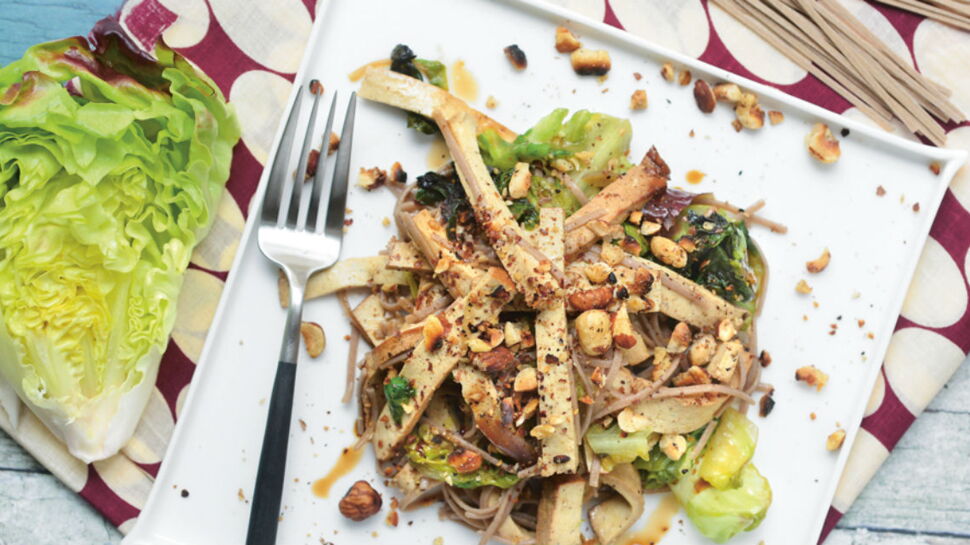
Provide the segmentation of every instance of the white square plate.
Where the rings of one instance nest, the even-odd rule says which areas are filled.
[[[738,535],[732,544],[814,544],[861,419],[913,271],[945,188],[964,159],[964,154],[922,146],[890,136],[719,69],[650,44],[634,36],[537,1],[431,0],[400,2],[357,0],[322,3],[297,82],[316,78],[345,97],[355,88],[346,75],[366,62],[387,57],[396,43],[407,43],[423,58],[465,61],[480,86],[477,108],[492,94],[500,104],[490,115],[516,130],[524,130],[555,107],[585,108],[631,119],[634,129],[631,157],[636,160],[653,144],[672,168],[672,186],[684,186],[685,173],[694,168],[708,174],[692,191],[714,191],[718,197],[742,206],[765,198],[765,216],[789,225],[788,235],[752,229],[771,266],[771,279],[759,329],[760,344],[774,356],[763,380],[776,385],[776,408],[768,419],[755,418],[761,432],[755,461],[774,489],[774,502],[763,524],[754,532]],[[180,420],[152,494],[126,545],[244,543],[250,505],[237,495],[251,496],[284,315],[277,299],[277,272],[259,251],[249,222]],[[440,535],[446,544],[475,544],[478,537],[454,523],[439,521],[434,507],[401,514],[401,524],[393,529],[383,522],[391,492],[375,474],[371,449],[354,471],[337,482],[328,500],[314,497],[309,485],[329,471],[343,448],[354,442],[355,405],[340,405],[349,326],[333,297],[307,302],[305,317],[323,324],[330,342],[323,357],[300,363],[293,418],[307,424],[293,426],[278,543],[430,544]],[[358,108],[352,169],[401,163],[413,178],[425,171],[430,139],[404,127],[404,113],[361,100]],[[785,111],[785,123],[736,134],[730,123],[734,113],[722,105],[711,116],[699,113],[690,89],[663,81],[658,67],[669,60],[712,82],[734,81],[758,94],[765,108]],[[353,186],[348,203],[354,222],[345,238],[343,257],[375,255],[393,233],[380,222],[391,214],[392,198],[388,191],[365,192]],[[607,82],[574,75],[568,57],[553,50],[554,27],[567,22],[588,47],[609,49],[614,63]],[[359,524],[340,517],[336,504],[353,480],[369,479],[385,495],[385,512]],[[842,139],[842,158],[834,165],[822,165],[808,156],[803,140],[813,122],[826,121],[837,135],[845,127],[852,133]],[[806,275],[804,263],[827,247],[833,255],[829,269],[808,279],[814,288],[812,296],[797,295],[793,286]],[[794,369],[812,363],[832,375],[822,393],[793,381]],[[708,542],[684,519],[662,541],[666,545]],[[515,42],[529,55],[527,71],[512,70],[501,49]],[[845,446],[837,453],[825,451],[825,437],[840,425],[849,432]],[[629,111],[629,96],[635,88],[647,89],[651,106],[644,112]],[[938,177],[927,168],[933,160],[944,165]],[[659,500],[647,496],[647,516]],[[875,196],[879,185],[887,190],[884,198]]]

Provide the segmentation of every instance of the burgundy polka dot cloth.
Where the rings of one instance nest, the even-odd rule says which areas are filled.
[[[118,456],[87,466],[71,457],[30,412],[0,400],[0,425],[50,470],[125,532],[143,507],[175,423],[243,229],[245,213],[260,176],[313,22],[314,1],[306,0],[275,0],[271,2],[243,2],[236,0],[129,0],[117,14],[126,30],[148,49],[160,37],[210,75],[236,106],[242,128],[242,143],[236,147],[231,175],[212,233],[194,254],[179,303],[177,322],[159,374],[157,387],[133,439]],[[905,303],[862,426],[828,516],[824,537],[883,463],[896,443],[970,352],[970,312],[967,307],[970,266],[970,170],[959,172],[944,200]],[[552,0],[578,12],[858,120],[866,120],[855,108],[706,0]],[[839,0],[892,49],[930,77],[952,89],[954,104],[970,113],[970,34],[905,12],[860,0]],[[949,128],[948,146],[970,150],[970,125]],[[901,127],[896,133],[909,137]]]

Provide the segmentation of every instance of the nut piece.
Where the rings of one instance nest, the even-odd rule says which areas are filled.
[[[730,381],[736,370],[740,360],[741,353],[744,349],[740,341],[734,340],[719,345],[710,363],[707,368],[708,373],[714,378],[723,383]]]
[[[661,74],[664,79],[669,82],[673,82],[675,77],[675,71],[672,63],[667,62],[662,65],[661,70]]]
[[[326,340],[324,331],[318,323],[314,322],[309,322],[303,321],[300,326],[300,332],[305,344],[306,350],[311,358],[316,358],[322,353],[326,345]]]
[[[935,161],[930,163],[929,168],[931,172],[935,175],[939,175],[941,171],[941,166],[939,162]]]
[[[719,341],[726,342],[736,337],[737,331],[735,324],[729,318],[724,318],[717,324],[717,336]]]
[[[594,309],[601,309],[606,307],[613,301],[613,289],[609,286],[602,286],[594,289],[584,290],[569,294],[568,298],[569,302],[574,309],[582,311]]]
[[[807,271],[811,273],[818,273],[823,271],[829,264],[831,256],[829,249],[825,248],[820,256],[814,260],[806,262]]]
[[[680,246],[669,238],[658,236],[653,236],[650,240],[650,247],[651,253],[657,257],[660,261],[675,268],[681,268],[687,265],[687,252]]]
[[[423,334],[424,348],[429,352],[433,351],[439,348],[443,343],[445,331],[444,325],[436,315],[431,315],[426,319],[423,329]]]
[[[327,156],[331,155],[336,152],[339,147],[340,142],[340,138],[335,132],[331,132],[329,136],[328,141]]]
[[[689,85],[692,79],[692,75],[689,69],[683,69],[678,76],[678,81],[679,85],[684,86]]]
[[[809,366],[804,366],[796,370],[795,375],[795,379],[798,381],[802,381],[810,386],[814,386],[817,391],[821,391],[828,381],[828,375],[814,366],[813,364]]]
[[[714,86],[713,91],[714,95],[718,101],[728,102],[735,105],[741,98],[742,92],[738,85],[733,83],[721,83]]]
[[[645,110],[648,106],[648,101],[646,91],[642,89],[638,89],[633,92],[630,101],[630,110]]]
[[[358,177],[357,184],[358,185],[369,192],[381,186],[387,182],[387,173],[383,170],[377,167],[373,167],[369,169],[365,169],[361,166]]]
[[[804,279],[800,279],[796,285],[795,289],[797,293],[804,294],[810,294],[813,289]]]
[[[489,95],[486,100],[485,105],[486,107],[490,109],[494,109],[498,106],[498,102],[497,101],[492,95]]]
[[[608,278],[611,272],[611,268],[606,264],[602,262],[598,262],[585,266],[584,273],[587,278],[591,283],[598,284],[605,282]]]
[[[504,341],[506,345],[510,347],[520,343],[523,339],[522,328],[517,322],[505,322],[504,329]]]
[[[389,181],[400,185],[406,184],[407,180],[407,172],[403,170],[403,168],[399,162],[396,162],[392,164],[389,174]]]
[[[631,349],[635,347],[637,343],[637,335],[633,329],[627,310],[626,305],[622,305],[613,318],[612,331],[612,338],[614,343],[621,349]]]
[[[575,321],[575,325],[580,346],[584,353],[591,356],[600,356],[606,353],[612,345],[612,325],[609,313],[602,310],[589,310],[580,314]]]
[[[736,132],[740,132],[743,128],[741,122],[736,119],[733,119],[731,123],[732,126]]]
[[[580,75],[589,75],[602,76],[607,74],[611,68],[611,60],[609,54],[606,50],[593,50],[581,48],[571,52],[571,63],[575,72]]]
[[[785,118],[783,112],[775,110],[768,111],[769,122],[773,125],[777,125],[783,122]]]
[[[370,484],[363,480],[354,483],[339,503],[339,510],[342,515],[354,521],[360,521],[364,520],[380,511],[382,504],[382,500],[380,495]]]
[[[501,346],[486,352],[474,353],[471,358],[474,365],[485,372],[492,374],[498,374],[513,366],[516,362],[514,354],[508,348]]]
[[[563,53],[570,53],[580,48],[581,44],[574,34],[568,29],[562,26],[556,27],[555,38],[555,47],[558,52]]]
[[[555,433],[555,429],[552,425],[548,424],[541,424],[532,428],[530,435],[535,438],[540,439],[544,439],[550,437]]]
[[[827,437],[826,444],[826,449],[830,451],[834,451],[840,449],[844,442],[846,435],[846,431],[842,429],[838,429]]]
[[[476,452],[459,448],[452,452],[447,459],[448,464],[460,474],[470,473],[476,471],[481,468],[482,462],[482,456]]]
[[[713,112],[716,105],[716,98],[709,84],[704,79],[697,79],[694,84],[693,93],[698,108],[704,113],[709,113]]]
[[[819,161],[825,164],[833,163],[839,159],[841,154],[839,141],[834,136],[827,125],[823,123],[815,123],[810,132],[806,137],[806,144],[810,155]]]
[[[664,434],[659,441],[660,450],[670,459],[676,461],[680,459],[686,451],[687,447],[686,439],[682,435],[676,434]]]
[[[688,358],[691,365],[698,366],[706,365],[710,360],[716,348],[716,342],[713,336],[708,334],[703,334],[696,337],[688,352]]]
[[[680,354],[686,351],[692,340],[692,334],[689,325],[684,322],[678,322],[674,328],[667,346],[667,351],[672,354]]]
[[[509,196],[514,199],[518,199],[526,197],[531,186],[532,176],[528,163],[522,162],[516,163],[508,185]]]
[[[661,224],[649,221],[643,221],[640,225],[640,231],[642,235],[649,236],[653,235],[658,232],[659,232],[662,227]]]
[[[757,96],[751,93],[743,93],[735,108],[735,112],[737,120],[744,128],[755,130],[762,128],[764,124],[764,113],[757,101]]]
[[[526,55],[522,49],[515,43],[504,48],[505,55],[514,68],[521,71],[527,68],[527,60]]]
[[[709,375],[702,367],[696,366],[691,366],[688,370],[677,375],[672,380],[673,385],[679,387],[694,385],[707,384],[711,383],[711,379]]]
[[[617,416],[617,423],[620,429],[625,433],[636,433],[640,431],[648,429],[650,422],[646,417],[635,412],[629,406],[620,412]]]
[[[606,242],[602,245],[600,257],[607,265],[615,266],[621,263],[626,256],[626,254],[622,248],[614,244]]]
[[[522,392],[533,391],[537,389],[537,375],[536,368],[532,367],[524,367],[519,371],[514,380],[514,392]]]

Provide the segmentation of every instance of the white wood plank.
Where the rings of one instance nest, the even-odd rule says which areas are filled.
[[[859,498],[842,522],[842,526],[852,528],[872,528],[911,531],[931,531],[935,533],[970,537],[970,503],[966,498],[970,497],[970,466],[967,462],[967,454],[970,450],[970,414],[958,412],[925,412],[899,443],[887,462]]]
[[[117,530],[83,500],[49,474],[14,471],[0,471],[0,544],[19,545],[23,544],[40,545],[86,545],[117,544],[121,537]]]
[[[953,376],[929,406],[927,412],[939,411],[960,412],[970,414],[970,358],[968,358]]]
[[[970,539],[966,538],[941,536],[904,534],[906,533],[872,531],[864,529],[855,530],[835,529],[823,545],[970,545]]]

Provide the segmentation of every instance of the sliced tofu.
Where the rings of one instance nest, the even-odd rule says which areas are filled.
[[[427,272],[431,272],[432,269],[418,248],[413,243],[392,238],[387,247],[388,268],[407,271]]]
[[[558,477],[545,479],[537,513],[536,541],[544,545],[581,545],[583,536],[581,531],[586,480],[583,475],[566,475]]]
[[[539,312],[536,318],[537,367],[539,380],[540,425],[549,425],[556,431],[551,435],[541,439],[540,474],[546,476],[562,473],[574,473],[578,465],[577,425],[575,416],[578,412],[570,354],[565,303],[561,298],[549,308]],[[530,233],[536,246],[552,260],[554,266],[563,268],[564,225],[564,211],[559,208],[541,208],[539,226]]]
[[[411,401],[414,409],[403,417],[399,425],[391,416],[389,406],[383,407],[377,421],[373,441],[378,459],[385,460],[393,456],[398,448],[415,426],[435,391],[467,353],[467,341],[471,334],[471,329],[479,327],[484,322],[497,322],[498,314],[514,293],[514,287],[506,272],[492,267],[467,295],[457,300],[443,312],[438,322],[449,324],[442,342],[425,342],[430,339],[419,339],[413,351],[403,365],[399,374],[410,382],[415,394]]]
[[[351,317],[355,326],[361,331],[368,343],[374,346],[382,340],[384,336],[381,326],[384,321],[384,309],[379,296],[375,294],[371,294],[363,300],[351,311]]]
[[[640,477],[636,469],[630,464],[618,464],[611,472],[601,475],[601,483],[613,488],[617,495],[607,499],[590,509],[589,516],[590,524],[600,543],[612,543],[632,526],[643,512],[644,502]]]
[[[461,260],[455,253],[449,245],[445,228],[441,225],[430,211],[422,210],[404,220],[404,228],[424,257],[434,270],[435,275],[449,290],[454,297],[459,297],[468,293],[473,285],[482,277],[483,270]]]
[[[405,271],[395,270],[388,268],[388,256],[374,256],[372,257],[350,258],[339,261],[328,269],[319,272],[310,277],[305,294],[305,300],[316,298],[336,292],[343,289],[366,287],[375,284],[386,286],[407,285],[408,279]],[[279,277],[279,294],[281,306],[286,307],[289,302],[289,284],[282,272]]]

